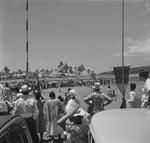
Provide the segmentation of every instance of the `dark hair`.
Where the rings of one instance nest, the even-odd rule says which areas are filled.
[[[149,72],[144,70],[141,70],[139,73],[139,77],[141,77],[147,79],[149,76]]]
[[[41,93],[39,91],[35,91],[34,94],[36,99],[39,100],[41,96]]]
[[[131,83],[130,86],[130,90],[132,91],[136,89],[136,84],[135,83]]]
[[[56,96],[54,91],[52,91],[49,93],[49,97],[54,99]]]
[[[28,95],[29,93],[29,91],[24,91],[26,92],[20,92],[24,95]]]
[[[9,83],[6,82],[5,85],[7,87],[9,87]]]
[[[72,88],[68,88],[68,93],[71,89]]]
[[[62,96],[58,96],[58,99],[62,102],[64,102],[64,100]]]

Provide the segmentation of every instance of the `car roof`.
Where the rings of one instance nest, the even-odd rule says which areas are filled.
[[[90,131],[96,143],[149,143],[150,141],[150,134],[149,136],[150,130],[150,110],[148,109],[114,109],[116,110],[112,110],[104,111],[100,112],[94,115],[91,121],[90,127]]]
[[[12,115],[0,115],[0,128],[9,120],[12,118]]]

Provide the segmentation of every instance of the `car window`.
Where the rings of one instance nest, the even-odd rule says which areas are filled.
[[[4,133],[6,134],[0,136],[0,143],[12,143],[11,140],[10,135],[8,133]]]
[[[13,127],[10,131],[10,134],[12,143],[28,143],[28,141],[25,133],[23,129],[18,126]]]

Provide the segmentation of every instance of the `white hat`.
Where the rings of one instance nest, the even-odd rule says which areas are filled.
[[[100,86],[100,82],[99,84],[98,82],[94,84],[93,89],[99,89],[99,90],[103,87]]]
[[[69,94],[74,95],[72,96],[77,96],[77,93],[75,89],[71,89],[69,92]]]
[[[22,88],[18,91],[21,92],[26,92],[31,91],[31,87],[27,86],[29,85],[24,84],[24,85],[20,87]]]

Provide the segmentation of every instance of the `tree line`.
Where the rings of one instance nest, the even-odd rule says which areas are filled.
[[[60,61],[58,65],[57,65],[55,69],[45,69],[43,68],[39,70],[40,69],[36,69],[33,71],[29,70],[30,75],[31,74],[33,74],[38,75],[36,74],[49,75],[58,74],[58,73],[66,75],[66,74],[71,75],[79,76],[83,74],[83,71],[86,75],[90,75],[96,72],[94,72],[94,71],[88,68],[87,68],[82,64],[78,66],[67,65],[69,64],[62,62],[64,61]],[[5,66],[1,72],[0,70],[0,76],[15,77],[23,75],[25,76],[26,75],[26,71],[21,69],[19,69],[16,71],[11,71],[9,67]]]

